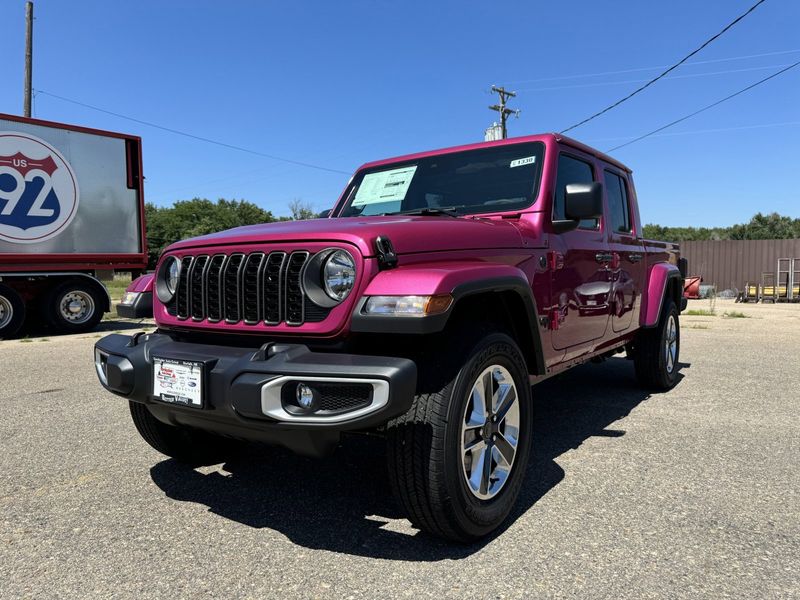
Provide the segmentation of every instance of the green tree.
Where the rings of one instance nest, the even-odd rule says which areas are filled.
[[[666,227],[654,224],[646,224],[643,229],[644,238],[671,241],[718,240],[748,240],[771,239],[789,239],[800,238],[800,220],[774,213],[766,215],[758,212],[748,223],[719,228],[689,227]]]
[[[774,239],[788,239],[800,237],[800,219],[794,219],[774,213],[766,215],[759,212],[747,224],[735,225],[730,228],[730,239],[742,240],[745,239],[753,240]]]
[[[177,241],[188,238],[213,233],[240,226],[272,222],[276,220],[270,211],[265,210],[250,202],[220,199],[215,202],[205,199],[196,198],[186,201],[178,201],[171,207],[158,207],[150,203],[146,204],[145,211],[149,259],[150,267],[154,267],[159,256],[165,247]]]

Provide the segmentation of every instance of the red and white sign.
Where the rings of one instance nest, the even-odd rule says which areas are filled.
[[[59,235],[69,224],[76,215],[79,201],[79,190],[76,176],[71,166],[61,153],[43,140],[32,135],[18,132],[0,132],[0,240],[16,243],[38,243]]]

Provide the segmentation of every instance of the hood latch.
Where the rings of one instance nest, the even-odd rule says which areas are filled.
[[[378,236],[375,241],[376,254],[380,270],[395,268],[398,262],[398,258],[391,241],[387,236]]]

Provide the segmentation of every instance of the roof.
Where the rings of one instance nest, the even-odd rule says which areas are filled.
[[[391,163],[411,161],[431,156],[484,148],[539,141],[540,142],[556,142],[564,144],[586,153],[593,155],[608,163],[613,165],[627,172],[631,172],[630,168],[613,158],[600,151],[570,137],[555,133],[543,133],[504,139],[496,141],[482,142],[443,148],[373,161],[363,164],[358,170],[380,166]]]

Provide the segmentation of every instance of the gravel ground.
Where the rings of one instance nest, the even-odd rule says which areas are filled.
[[[389,495],[380,440],[349,438],[331,459],[317,461],[296,457],[280,450],[253,446],[249,459],[198,469],[185,468],[151,450],[136,434],[124,401],[102,391],[92,369],[92,346],[96,335],[0,342],[0,595],[4,598],[322,597],[599,598],[800,598],[800,424],[797,417],[800,380],[800,305],[742,305],[718,300],[715,315],[683,318],[682,379],[672,392],[651,396],[635,387],[630,363],[621,358],[582,367],[534,388],[536,428],[533,460],[519,506],[504,530],[481,545],[451,546],[417,532],[398,512]],[[735,309],[750,318],[722,317]],[[706,301],[695,301],[689,308],[708,309]]]

